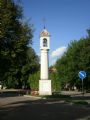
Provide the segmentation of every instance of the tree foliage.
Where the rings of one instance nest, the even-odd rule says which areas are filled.
[[[28,77],[31,73],[36,71],[38,69],[39,63],[38,57],[35,52],[31,46],[32,44],[33,30],[32,25],[25,22],[23,22],[23,10],[21,6],[13,2],[15,1],[12,0],[0,0],[0,80],[6,84],[6,85],[10,87],[14,87],[17,86],[22,87],[22,84],[26,84],[27,82]]]
[[[61,84],[59,80],[58,79],[57,73],[55,72],[51,72],[50,75],[50,79],[52,82],[51,81],[52,85],[51,83],[52,88],[52,92],[56,92],[57,90],[57,92],[61,90],[61,85],[59,84]]]
[[[78,41],[75,40],[71,42],[68,46],[67,51],[62,57],[63,58],[58,59],[56,63],[56,67],[58,76],[59,76],[59,80],[61,81],[62,85],[68,83],[72,86],[75,85],[78,87],[79,86],[80,88],[81,81],[79,79],[78,75],[79,71],[83,70],[86,71],[87,75],[87,77],[84,81],[84,86],[85,84],[86,89],[90,88],[90,35],[87,36],[89,37],[83,38],[82,38]]]
[[[37,71],[37,72],[30,75],[28,81],[29,84],[31,88],[31,90],[39,90],[39,85],[40,75],[40,71]]]

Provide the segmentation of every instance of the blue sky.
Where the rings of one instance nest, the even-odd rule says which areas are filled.
[[[22,2],[24,13],[25,19],[27,19],[31,18],[31,19],[30,23],[34,24],[35,31],[34,32],[33,43],[33,47],[38,55],[40,53],[39,44],[39,35],[41,31],[43,28],[43,23],[42,21],[44,17],[46,19],[46,23],[45,24],[46,28],[49,32],[51,35],[51,43],[50,48],[51,48],[49,53],[50,57],[49,56],[50,61],[50,65],[54,63],[58,57],[60,57],[66,49],[66,48],[70,42],[70,41],[74,40],[78,40],[81,38],[86,36],[87,35],[86,30],[87,29],[90,27],[90,0],[21,0]]]

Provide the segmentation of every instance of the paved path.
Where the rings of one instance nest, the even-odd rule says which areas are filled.
[[[38,98],[39,99],[32,97],[16,96],[14,97],[0,97],[0,120],[90,120],[90,105],[87,106],[83,105],[74,105],[67,103],[66,103],[62,100],[52,100],[54,99],[50,100],[42,99],[42,100]]]

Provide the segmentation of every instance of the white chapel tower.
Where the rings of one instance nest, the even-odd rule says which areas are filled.
[[[48,68],[49,66],[49,59],[48,54],[49,56],[48,52],[49,54],[50,44],[50,35],[48,31],[44,28],[41,32],[40,35],[40,44],[41,58],[41,62],[40,73],[39,88],[39,95],[51,95],[52,94],[51,89],[51,80],[48,80],[49,72]]]

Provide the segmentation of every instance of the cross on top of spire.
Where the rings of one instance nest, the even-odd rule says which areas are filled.
[[[44,18],[41,20],[43,21],[44,29],[41,31],[40,36],[41,37],[49,37],[50,35],[45,26],[46,19]]]
[[[46,28],[45,25],[46,19],[44,17],[43,19],[42,22],[43,20],[44,30]]]

